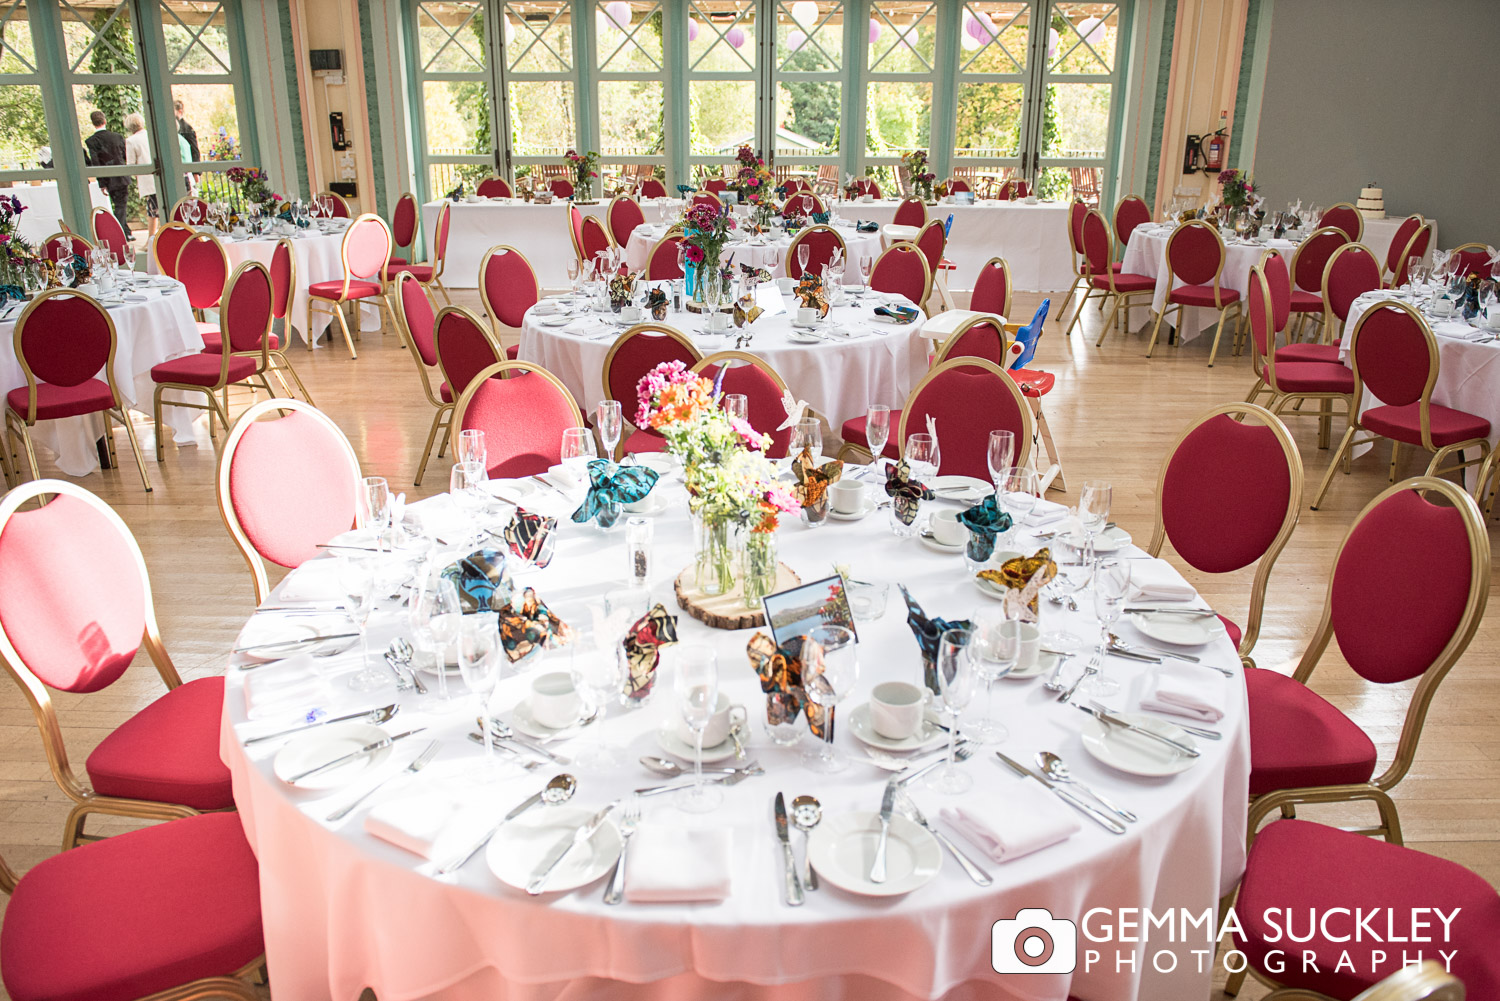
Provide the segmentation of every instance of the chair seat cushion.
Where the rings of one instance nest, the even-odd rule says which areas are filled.
[[[654,432],[646,430],[635,430],[624,440],[623,454],[655,452],[666,452],[666,438]]]
[[[81,415],[114,408],[116,404],[107,382],[99,379],[90,379],[75,386],[59,386],[43,383],[37,384],[37,418],[47,420]],[[10,391],[6,398],[10,408],[24,417],[28,414],[28,390],[24,385]]]
[[[9,996],[16,1001],[128,1001],[208,977],[230,975],[263,953],[257,864],[234,812],[193,816],[118,835],[50,857],[28,871],[8,904],[0,942],[0,962]]]
[[[1284,362],[1322,362],[1339,364],[1339,342],[1331,344],[1305,343],[1292,343],[1277,348],[1275,356],[1278,366]]]
[[[407,259],[398,255],[393,254],[388,257],[387,265],[397,265],[409,263]]]
[[[867,417],[857,417],[844,422],[841,429],[841,437],[845,443],[869,450],[869,443],[867,435]],[[883,454],[886,458],[899,459],[899,453],[892,433],[888,438]],[[893,432],[899,427],[901,416],[900,409],[892,409],[890,413],[890,427]]]
[[[1114,287],[1117,292],[1124,293],[1132,293],[1155,290],[1156,279],[1143,275],[1131,273],[1115,273],[1114,278]],[[1092,286],[1097,289],[1109,290],[1109,280],[1101,277],[1091,279]]]
[[[313,283],[308,286],[308,294],[313,297],[322,299],[339,300],[343,294],[344,284],[342,280],[329,281]],[[380,284],[374,281],[350,280],[347,296],[343,297],[348,300],[378,296],[382,293]]]
[[[1351,999],[1401,968],[1407,954],[1442,961],[1436,950],[1452,957],[1451,973],[1465,984],[1468,998],[1500,998],[1500,951],[1493,947],[1500,935],[1500,897],[1484,878],[1455,863],[1385,841],[1302,820],[1277,820],[1260,831],[1251,847],[1235,910],[1245,933],[1234,938],[1253,966],[1269,972],[1278,983],[1341,999]],[[1429,927],[1412,929],[1412,912],[1435,907],[1454,915],[1447,940],[1442,923],[1428,910]],[[1361,913],[1378,915],[1367,928],[1379,928],[1379,936],[1358,933],[1352,915]],[[1317,913],[1327,927],[1308,928],[1308,913]],[[1313,963],[1303,963],[1303,951],[1313,952]],[[1287,917],[1297,942],[1288,942]],[[1412,942],[1413,931],[1429,940]],[[1267,914],[1275,918],[1278,930],[1268,923]],[[1312,941],[1301,941],[1312,930]],[[1347,908],[1341,915],[1330,909]]]
[[[204,353],[217,354],[222,351],[222,335],[216,332],[212,336],[204,335]],[[272,331],[268,336],[268,346],[271,351],[279,350],[281,346],[279,335]]]
[[[1335,362],[1303,361],[1292,361],[1284,362],[1278,358],[1275,372],[1277,388],[1284,393],[1335,393],[1352,394],[1354,389],[1353,371]],[[1262,375],[1269,383],[1269,366],[1262,368]]]
[[[434,272],[433,266],[426,264],[412,264],[403,262],[398,264],[388,264],[385,269],[385,281],[392,281],[402,273],[409,273],[419,282],[430,282]]]
[[[1231,620],[1221,615],[1217,615],[1220,621],[1234,646],[1238,649],[1243,635],[1241,628]]]
[[[505,348],[505,356],[507,360],[513,361],[518,359],[519,343]]]
[[[1238,301],[1240,297],[1239,291],[1221,286],[1218,291],[1218,298],[1216,302],[1214,288],[1209,285],[1180,286],[1172,290],[1169,297],[1169,302],[1189,306],[1215,308]]]
[[[152,367],[151,376],[156,383],[177,383],[209,387],[215,386],[219,383],[221,364],[221,354],[217,353],[202,353],[164,362]],[[257,363],[255,359],[241,356],[230,358],[228,365],[228,383],[241,381],[254,373]]]
[[[1290,312],[1323,313],[1325,308],[1321,295],[1298,289],[1292,289],[1290,297]]]
[[[1373,775],[1377,754],[1373,742],[1356,724],[1311,689],[1288,676],[1270,670],[1256,669],[1245,671],[1252,760],[1249,793],[1254,796],[1281,789],[1358,783],[1367,781]]]
[[[86,769],[95,791],[101,795],[186,805],[203,811],[233,807],[229,772],[219,757],[219,736],[224,687],[223,677],[209,677],[188,682],[172,690],[125,721],[99,743],[86,760]]]
[[[1380,406],[1366,411],[1360,418],[1361,425],[1368,430],[1403,443],[1421,445],[1420,404],[1414,403],[1404,406]],[[1488,420],[1465,412],[1429,403],[1429,415],[1432,442],[1439,446],[1488,437],[1491,425]]]
[[[1008,374],[1018,383],[1023,395],[1030,397],[1038,397],[1046,395],[1055,386],[1056,376],[1052,373],[1039,370],[1023,369],[1009,369]]]

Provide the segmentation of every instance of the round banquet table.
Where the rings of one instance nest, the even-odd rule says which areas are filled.
[[[703,998],[732,990],[734,997],[787,1001],[847,996],[908,1001],[944,997],[1061,1001],[1070,994],[1100,1001],[1201,1000],[1210,989],[1211,967],[1191,952],[1214,949],[1211,941],[1151,942],[1149,956],[1116,962],[1113,945],[1086,943],[1109,959],[1073,973],[1000,977],[991,969],[991,925],[1028,906],[1077,922],[1091,907],[1180,909],[1209,916],[1242,870],[1249,756],[1243,683],[1233,647],[1222,633],[1200,652],[1236,675],[1224,681],[1223,741],[1205,741],[1195,766],[1169,779],[1139,780],[1100,765],[1081,746],[1082,713],[1057,703],[1038,680],[997,682],[994,709],[1012,732],[1001,749],[1028,763],[1040,748],[1061,753],[1076,775],[1140,816],[1121,837],[1087,822],[1068,840],[1012,861],[992,863],[967,841],[959,842],[994,878],[990,888],[979,887],[946,855],[933,881],[905,896],[871,900],[824,884],[798,909],[784,905],[781,857],[772,822],[773,796],[814,793],[822,800],[824,822],[848,810],[875,811],[888,773],[856,759],[834,776],[805,771],[796,748],[774,748],[763,735],[760,685],[744,654],[750,631],[715,631],[680,613],[679,640],[716,650],[722,690],[752,715],[748,753],[766,772],[725,790],[723,804],[711,814],[684,814],[670,796],[642,798],[642,823],[730,829],[730,896],[720,903],[604,905],[602,881],[533,898],[498,881],[482,852],[453,874],[437,877],[434,862],[366,833],[370,803],[444,801],[456,812],[427,853],[444,862],[562,767],[484,769],[483,748],[467,739],[479,704],[472,696],[448,714],[424,710],[423,698],[389,688],[354,696],[342,680],[359,658],[345,654],[315,661],[329,678],[321,695],[306,687],[308,657],[250,670],[229,667],[220,741],[241,818],[258,859],[270,988],[279,1001],[354,997],[367,986],[383,999]],[[844,560],[857,578],[903,582],[929,613],[957,619],[988,601],[968,580],[960,558],[892,537],[883,511],[859,521],[830,523],[813,531],[793,521],[779,529],[780,558],[809,582]],[[276,779],[272,764],[281,740],[246,746],[245,739],[293,725],[315,704],[332,716],[394,701],[402,706],[385,731],[427,730],[402,742],[379,769],[332,793],[295,789]],[[623,536],[566,520],[578,498],[535,489],[524,503],[563,520],[552,564],[523,578],[560,617],[589,620],[588,607],[619,582],[626,564]],[[651,703],[630,712],[614,707],[576,740],[552,744],[562,754],[595,739],[625,751],[617,768],[566,767],[579,778],[572,804],[591,812],[636,788],[662,781],[635,763],[640,754],[660,754],[654,734],[673,709],[674,648],[667,647]],[[883,617],[860,624],[860,678],[845,707],[865,702],[878,681],[921,681],[920,658],[895,587]],[[676,614],[671,581],[691,557],[683,488],[664,483],[666,507],[656,519],[650,596]],[[288,575],[268,603],[338,597],[334,560],[321,557]],[[1007,798],[1022,783],[986,749],[963,765],[975,783],[967,797]],[[569,665],[566,647],[519,674],[505,667],[489,709],[507,720],[536,672]],[[381,778],[397,775],[433,739],[440,754],[421,774],[396,779],[338,823],[324,819]],[[1154,666],[1110,657],[1105,669],[1123,685],[1110,704],[1131,709]],[[407,628],[407,613],[386,602],[370,619],[370,648],[378,651]],[[429,531],[443,537],[458,527],[455,506],[442,495],[415,505]],[[1093,616],[1049,607],[1043,624],[1098,636]],[[914,784],[909,792],[934,824],[941,807],[962,802]],[[279,710],[251,719],[248,706],[274,706],[278,687],[292,694]],[[858,745],[846,727],[837,729],[839,747],[857,757]],[[255,615],[250,628],[274,622],[277,612]]]
[[[835,430],[847,419],[864,415],[873,401],[899,407],[927,367],[927,341],[920,335],[924,319],[902,326],[873,321],[874,297],[831,308],[828,321],[849,332],[849,337],[832,334],[812,344],[792,340],[796,300],[766,283],[757,290],[766,313],[752,323],[753,337],[746,350],[765,360],[785,381],[789,390],[827,418]],[[603,362],[614,340],[630,324],[601,322],[602,313],[581,314],[578,319],[563,326],[543,325],[556,321],[539,306],[528,311],[523,320],[518,358],[542,365],[560,378],[581,406],[588,410],[607,396],[603,382]],[[685,311],[668,314],[663,322],[687,334],[704,355],[734,348],[735,327],[726,335],[703,333],[704,315]],[[634,403],[627,404],[626,420],[634,414]]]
[[[776,265],[771,270],[774,277],[786,277],[786,257],[792,238],[784,236],[772,242],[759,244],[748,241],[731,243],[725,247],[725,263],[729,265],[740,264],[756,267],[769,267],[772,250],[776,252]],[[632,231],[626,250],[626,264],[633,271],[643,271],[647,269],[650,253],[666,231],[666,225],[648,223],[637,227]],[[879,256],[881,249],[878,233],[857,233],[850,222],[838,230],[846,245],[845,261],[857,262],[864,256],[872,261]]]
[[[102,297],[117,332],[114,378],[127,408],[150,414],[155,386],[149,370],[159,363],[200,352],[204,346],[183,286],[170,279],[137,277],[129,291],[129,302],[117,295]],[[34,445],[54,453],[57,467],[69,476],[83,476],[100,468],[95,442],[103,433],[103,418],[96,414],[38,422],[30,431]],[[13,331],[20,311],[15,309],[0,320],[0,388],[5,392],[26,387],[26,378],[15,352]],[[201,412],[180,407],[164,407],[163,419],[178,442],[193,442],[193,422]],[[122,446],[119,451],[121,463],[131,467],[134,460]],[[138,430],[138,437],[146,444],[144,429]],[[183,398],[176,392],[166,398]]]

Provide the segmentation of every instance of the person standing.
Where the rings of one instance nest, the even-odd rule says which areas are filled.
[[[126,140],[126,162],[130,165],[150,165],[152,161],[149,139],[142,114],[132,113],[126,117],[125,126],[129,134]],[[144,203],[148,219],[148,240],[154,237],[159,223],[160,211],[154,173],[137,174],[138,191]]]
[[[184,118],[184,105],[182,100],[174,101],[174,108],[177,121],[179,134],[187,140],[192,162],[197,162],[201,159],[195,128]]]
[[[123,136],[107,128],[105,115],[100,110],[94,110],[89,118],[96,131],[85,140],[87,154],[86,163],[92,166],[117,166],[126,164],[126,144]],[[129,188],[129,178],[122,176],[108,176],[98,178],[99,187],[110,197],[113,213],[119,222],[128,240],[132,238],[131,231],[126,219],[126,204]]]

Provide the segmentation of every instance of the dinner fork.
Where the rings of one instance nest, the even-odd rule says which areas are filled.
[[[894,780],[899,784],[904,786],[947,762],[949,758],[945,755],[906,774],[898,774]],[[953,757],[954,762],[963,762],[973,755],[972,745],[961,745],[956,748]]]
[[[620,853],[603,898],[605,903],[611,905],[620,903],[623,898],[623,885],[627,850],[631,838],[635,832],[640,819],[640,806],[638,800],[632,798],[625,808],[619,822],[618,827],[622,841]]]
[[[1060,703],[1068,703],[1080,685],[1089,677],[1098,673],[1102,660],[1102,651],[1096,651],[1080,677],[1057,698]]]

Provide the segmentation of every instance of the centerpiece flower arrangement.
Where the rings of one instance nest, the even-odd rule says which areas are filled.
[[[777,480],[775,466],[763,455],[771,440],[720,407],[721,393],[717,383],[692,372],[681,360],[659,363],[637,384],[638,406],[634,424],[663,434],[669,451],[681,460],[695,529],[695,585],[706,594],[723,594],[734,589],[736,534],[743,535],[743,595],[747,607],[758,607],[760,598],[774,589],[776,570],[775,534],[781,513],[796,513],[801,506],[789,487]]]
[[[226,173],[227,179],[238,187],[244,203],[259,205],[280,200],[280,196],[271,191],[268,174],[259,167],[232,167]]]
[[[707,204],[694,205],[687,211],[684,222],[685,246],[685,259],[692,267],[688,274],[689,291],[695,302],[703,302],[703,282],[695,280],[697,275],[718,275],[724,248],[737,224],[731,214]]]
[[[206,151],[206,159],[214,161],[226,161],[239,159],[241,155],[240,147],[236,138],[228,134],[227,129],[221,126],[211,140]]]
[[[754,225],[760,230],[768,229],[776,212],[774,175],[761,156],[752,151],[747,145],[737,151],[737,170],[734,186],[741,203],[751,206]]]
[[[908,171],[914,195],[926,202],[934,202],[934,188],[935,174],[927,168],[929,157],[926,150],[913,150],[900,157]]]
[[[1221,172],[1218,177],[1221,188],[1221,199],[1223,204],[1233,209],[1242,209],[1248,207],[1256,191],[1255,184],[1249,175],[1237,169],[1231,168]]]
[[[582,203],[590,203],[593,199],[593,181],[599,176],[596,169],[600,154],[596,151],[581,153],[569,148],[564,155],[574,175],[575,201]]]
[[[4,248],[0,255],[0,300],[12,298],[20,300],[25,298],[26,275],[37,261],[37,253],[19,233],[19,217],[27,208],[15,195],[0,195],[0,248]]]

